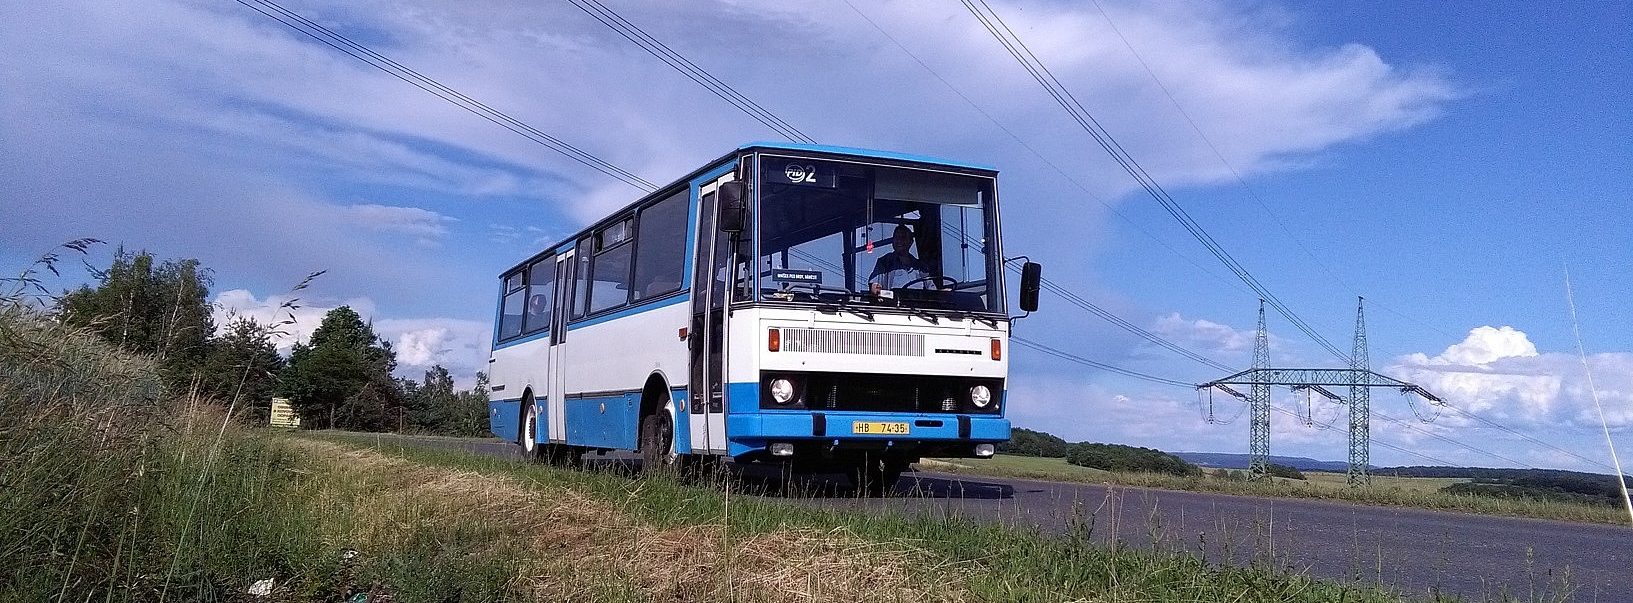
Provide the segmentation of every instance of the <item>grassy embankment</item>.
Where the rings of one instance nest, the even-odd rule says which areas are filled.
[[[1371,505],[1413,507],[1494,515],[1598,523],[1627,524],[1626,512],[1616,507],[1564,502],[1448,494],[1438,491],[1441,487],[1464,480],[1444,478],[1420,478],[1373,476],[1373,487],[1364,489],[1349,489],[1345,474],[1305,472],[1307,480],[1275,478],[1269,483],[1227,480],[1211,469],[1202,477],[1183,477],[1164,474],[1114,472],[1071,465],[1063,459],[1000,454],[989,460],[947,459],[930,460],[920,465],[923,469],[953,473],[1089,483],[1106,483],[1164,489],[1214,492],[1237,495],[1338,500]]]
[[[0,309],[0,509],[0,600],[148,601],[181,600],[333,601],[369,593],[389,593],[398,601],[710,600],[1117,601],[1387,601],[1395,598],[1368,588],[1317,581],[1285,571],[1271,558],[1246,568],[1216,567],[1191,554],[1131,551],[1081,533],[1067,539],[961,520],[828,511],[743,496],[662,476],[643,478],[558,469],[452,452],[395,450],[285,436],[234,427],[218,404],[159,389],[151,360],[117,353],[85,334],[67,330],[25,312]],[[275,581],[270,597],[247,596],[246,589],[265,578]]]

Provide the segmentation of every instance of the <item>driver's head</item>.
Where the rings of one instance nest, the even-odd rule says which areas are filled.
[[[913,231],[906,225],[898,225],[894,230],[891,241],[893,250],[897,253],[907,253],[913,242]]]

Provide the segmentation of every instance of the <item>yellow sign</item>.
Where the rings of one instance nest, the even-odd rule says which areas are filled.
[[[271,427],[280,428],[300,428],[300,418],[293,410],[286,398],[273,398],[271,402],[269,421]]]
[[[853,434],[872,435],[906,435],[910,433],[909,424],[905,422],[853,422]]]

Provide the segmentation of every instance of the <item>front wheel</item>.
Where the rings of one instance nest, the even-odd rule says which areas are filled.
[[[640,448],[643,472],[672,469],[677,465],[678,456],[674,449],[674,434],[673,423],[667,412],[660,411],[643,418],[640,431]]]

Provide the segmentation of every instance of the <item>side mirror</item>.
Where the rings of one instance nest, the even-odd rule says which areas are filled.
[[[1039,294],[1041,287],[1041,265],[1033,262],[1026,262],[1022,268],[1019,302],[1022,310],[1029,313],[1037,310],[1038,306]]]
[[[747,190],[746,184],[742,181],[732,181],[720,184],[718,191],[718,205],[719,213],[717,221],[719,230],[730,233],[739,233],[745,230],[747,218],[747,208],[746,204]]]

